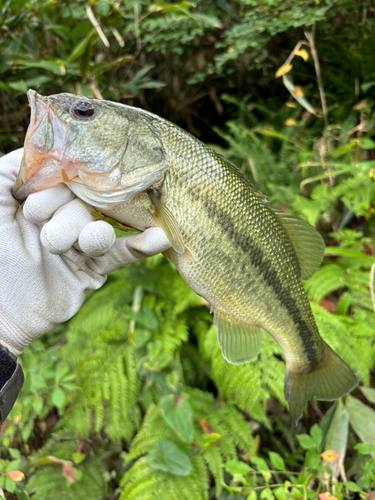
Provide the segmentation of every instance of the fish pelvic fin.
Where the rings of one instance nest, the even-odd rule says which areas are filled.
[[[231,318],[227,315],[214,309],[214,324],[216,328],[218,342],[223,356],[225,360],[232,364],[239,365],[249,362],[257,356],[262,346],[262,333],[259,327],[255,326],[250,326]]]
[[[284,387],[284,395],[289,406],[291,418],[294,424],[297,425],[307,401],[315,396],[318,400],[329,401],[334,400],[342,397],[356,387],[359,382],[358,378],[353,372],[335,352],[325,343],[322,359],[318,366],[311,370],[303,372],[299,371],[294,371],[287,368]]]
[[[172,213],[169,210],[155,194],[151,190],[148,193],[151,200],[154,205],[155,209],[155,214],[158,221],[161,227],[164,231],[173,249],[179,254],[183,254],[185,250],[185,247],[181,232],[178,224]]]

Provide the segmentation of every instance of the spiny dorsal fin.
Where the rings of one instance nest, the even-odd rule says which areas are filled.
[[[246,325],[239,321],[233,319],[219,311],[214,310],[214,324],[216,328],[218,342],[223,356],[229,363],[237,365],[249,362],[257,356],[262,346],[262,333],[259,327]]]
[[[176,252],[180,254],[184,253],[185,248],[180,229],[174,217],[170,211],[152,191],[149,191],[148,193],[153,204],[155,208],[155,214],[171,245]]]
[[[298,258],[300,268],[301,280],[308,280],[316,271],[319,267],[323,258],[325,246],[324,241],[322,237],[315,228],[302,219],[296,216],[288,214],[282,211],[274,210],[274,212],[287,234],[293,246]]]

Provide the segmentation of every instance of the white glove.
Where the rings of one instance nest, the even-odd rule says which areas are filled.
[[[11,193],[17,176],[22,156],[22,149],[0,158],[0,343],[18,356],[31,341],[50,330],[55,324],[67,321],[80,309],[88,290],[100,289],[106,279],[106,274],[120,267],[156,254],[170,248],[170,244],[161,228],[151,228],[142,233],[122,238],[116,240],[112,226],[102,221],[95,221],[79,200],[63,185],[30,195],[21,210]]]

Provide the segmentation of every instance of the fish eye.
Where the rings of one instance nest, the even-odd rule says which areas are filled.
[[[74,116],[75,117],[80,119],[81,120],[85,120],[89,119],[93,117],[95,113],[95,109],[94,107],[90,102],[86,101],[79,101],[74,104],[73,105],[71,111]]]

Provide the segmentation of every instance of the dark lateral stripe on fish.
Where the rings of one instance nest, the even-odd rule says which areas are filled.
[[[245,254],[249,255],[252,265],[259,269],[265,281],[273,290],[277,298],[281,304],[287,311],[298,331],[311,370],[320,364],[316,352],[311,342],[311,339],[306,337],[306,334],[309,330],[309,326],[303,318],[290,293],[284,288],[276,270],[272,269],[272,265],[270,261],[265,260],[263,252],[255,243],[249,234],[238,233],[235,229],[234,221],[229,214],[219,209],[212,199],[207,200],[206,196],[201,196],[197,189],[188,193],[196,200],[203,201],[202,206],[207,212],[208,216],[215,219],[216,223],[221,224],[229,222],[228,226],[230,229],[226,233],[236,247],[239,247]]]

